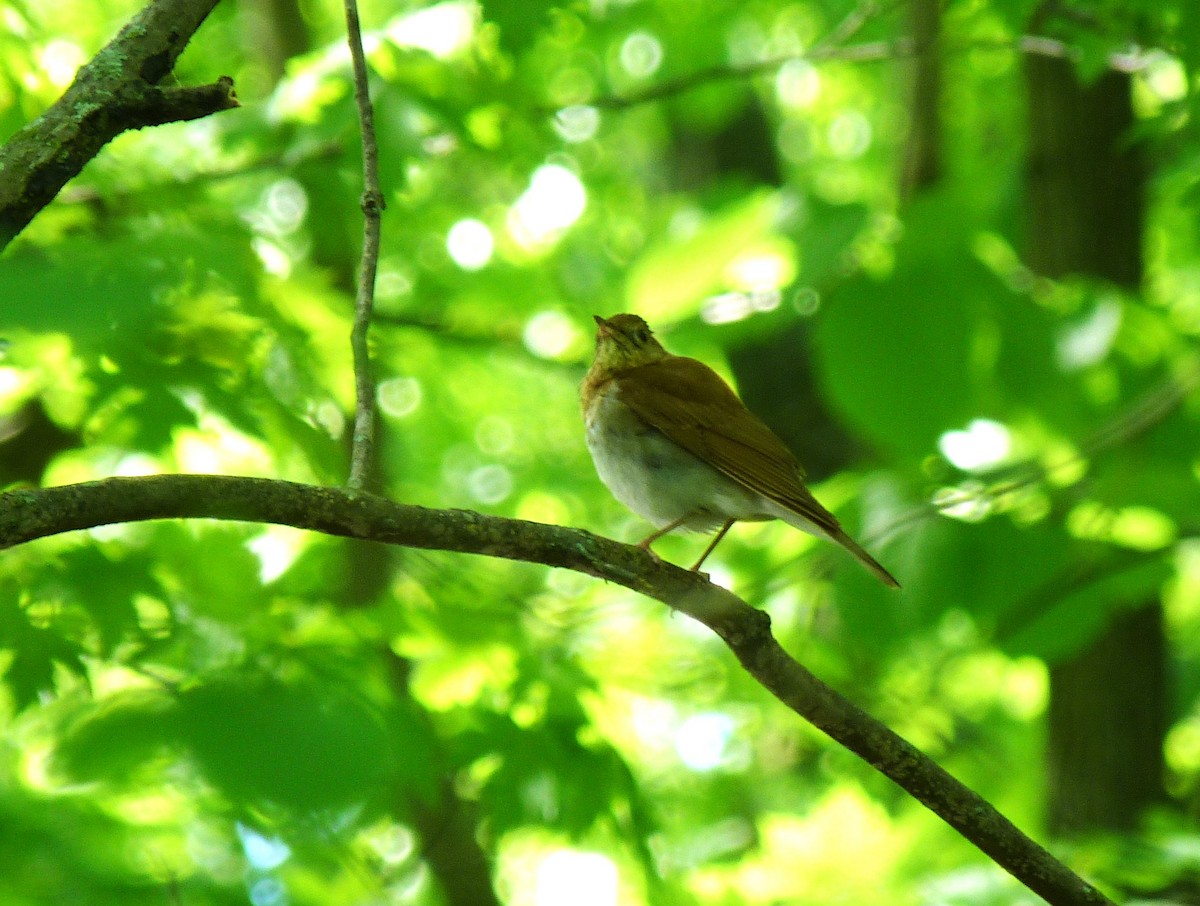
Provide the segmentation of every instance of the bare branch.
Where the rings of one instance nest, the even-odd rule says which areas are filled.
[[[108,191],[102,195],[92,186],[75,185],[66,187],[57,198],[59,204],[74,205],[104,206],[118,200],[124,201],[147,197],[156,198],[167,192],[209,186],[262,173],[272,173],[288,170],[305,164],[338,159],[342,152],[342,145],[336,141],[328,141],[314,146],[268,154],[261,157],[231,165],[226,165],[211,169],[203,169],[167,180],[161,179]]]
[[[574,529],[455,510],[436,510],[395,503],[361,491],[318,487],[273,480],[222,476],[176,475],[113,479],[44,489],[20,490],[0,495],[0,549],[64,532],[123,522],[178,518],[203,518],[283,524],[335,535],[420,548],[480,554],[569,569],[620,584],[702,622],[725,641],[747,671],[783,703],[909,792],[1052,906],[1111,906],[1110,901],[1025,835],[994,808],[918,750],[816,678],[784,651],[772,634],[768,616],[699,575],[656,560],[643,550]]]
[[[4,248],[112,138],[127,130],[194,119],[238,106],[232,80],[225,76],[209,86],[159,88],[158,82],[172,71],[177,58],[218,0],[152,0],[90,61],[81,68],[71,86],[49,110],[15,134],[0,150],[0,249]]]
[[[725,64],[713,66],[650,86],[642,90],[623,95],[608,95],[588,101],[586,105],[604,109],[622,109],[681,94],[704,85],[722,81],[739,80],[763,74],[773,73],[789,62],[800,61],[817,61],[837,59],[855,62],[882,60],[912,52],[908,41],[877,41],[852,45],[838,46],[822,45],[803,53],[775,57],[739,64]]]
[[[904,38],[891,41],[884,40],[851,44],[836,44],[824,40],[805,52],[768,58],[747,63],[714,65],[625,95],[606,95],[583,103],[601,109],[623,109],[674,96],[715,82],[741,80],[775,72],[788,63],[798,61],[819,62],[833,60],[852,62],[871,62],[908,57],[920,52],[920,47],[911,39]],[[981,41],[942,46],[942,56],[973,51],[1017,52],[1030,55],[1077,60],[1082,54],[1066,42],[1040,36],[1025,35],[1011,41]],[[1140,72],[1165,55],[1161,50],[1134,48],[1129,51],[1109,54],[1107,66],[1114,71],[1126,73]]]
[[[862,2],[848,13],[841,22],[816,42],[810,52],[821,52],[825,50],[842,46],[872,19],[888,15],[904,4],[907,0],[890,0],[886,5],[874,0],[862,0]]]
[[[366,65],[356,0],[345,0],[347,34],[353,65],[355,93],[363,145],[363,166],[364,188],[361,204],[364,215],[364,236],[351,341],[354,363],[356,402],[352,441],[351,468],[348,484],[351,488],[362,489],[369,485],[374,437],[375,407],[375,389],[369,353],[368,336],[373,306],[380,245],[381,215],[385,202],[379,181],[378,154]]]

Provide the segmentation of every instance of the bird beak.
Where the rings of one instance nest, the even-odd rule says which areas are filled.
[[[598,315],[592,315],[599,329],[599,334],[603,336],[609,335],[610,329],[608,322],[605,319]]]

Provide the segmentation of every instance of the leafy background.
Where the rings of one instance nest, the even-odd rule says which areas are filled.
[[[576,390],[591,354],[591,313],[641,312],[673,351],[701,358],[731,376],[807,462],[817,493],[904,583],[899,594],[878,587],[847,558],[780,525],[739,526],[710,562],[714,576],[769,612],[788,651],[937,759],[1119,897],[1197,903],[1200,609],[1198,357],[1200,266],[1195,224],[1198,17],[1190,2],[1050,5],[953,2],[942,5],[942,176],[908,195],[900,178],[911,116],[907,7],[839,2],[443,3],[427,6],[364,2],[387,205],[373,346],[378,369],[383,487],[394,499],[576,525],[632,541],[646,530],[599,485],[583,444]],[[1031,898],[927,812],[795,718],[740,672],[719,641],[652,604],[582,577],[518,564],[360,545],[269,526],[198,523],[118,526],[41,541],[0,557],[0,903],[291,903],[1018,904]],[[127,134],[112,143],[0,259],[0,484],[51,483],[179,470],[343,482],[352,391],[348,341],[361,221],[357,131],[337,3],[219,4],[176,68],[184,85],[233,75],[243,108],[208,120]],[[1085,274],[1038,276],[1029,264],[1027,82],[1015,41],[1034,24],[1073,50],[1080,84],[1096,84],[1113,53],[1149,46],[1131,83],[1135,122],[1125,136],[1147,159],[1143,281],[1130,287]],[[1164,764],[1163,790],[1127,827],[1064,828],[1055,819],[1053,678],[1130,614],[1155,614],[1170,683],[1139,707],[1165,717],[1153,744]],[[8,136],[52,102],[137,3],[13,0],[0,33],[0,129]],[[848,21],[842,44],[883,48],[872,60],[798,58]],[[701,539],[664,538],[660,554],[687,563]],[[1086,689],[1099,710],[1116,692],[1101,669]],[[1118,718],[1102,724],[1116,748],[1134,724]]]

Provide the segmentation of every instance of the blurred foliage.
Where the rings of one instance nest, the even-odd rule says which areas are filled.
[[[1057,4],[966,2],[944,4],[946,179],[904,208],[896,190],[906,122],[905,60],[799,59],[856,11],[846,0],[554,4],[452,0],[426,7],[364,1],[386,200],[375,344],[386,492],[397,499],[575,525],[633,540],[645,529],[598,484],[584,446],[575,394],[591,351],[591,314],[638,310],[672,348],[728,371],[726,354],[805,327],[820,399],[860,446],[858,458],[815,490],[903,582],[903,592],[883,590],[844,556],[780,525],[739,526],[710,562],[715,576],[767,611],[789,650],[1037,833],[1047,664],[1079,650],[1117,608],[1162,596],[1178,680],[1166,750],[1175,809],[1150,819],[1140,838],[1092,841],[1066,853],[1083,871],[1132,896],[1196,901],[1200,837],[1192,820],[1200,796],[1200,413],[1197,78],[1200,14],[1189,0]],[[720,642],[655,606],[582,577],[506,562],[364,547],[273,527],[196,523],[117,526],[45,540],[0,557],[0,903],[440,903],[450,880],[431,853],[440,846],[479,847],[511,904],[1020,904],[1030,897],[914,802],[786,712],[737,668]],[[337,2],[301,0],[295,12],[312,45],[275,84],[262,54],[265,3],[220,4],[179,63],[182,84],[233,75],[244,107],[214,119],[126,134],[111,144],[0,259],[0,483],[53,483],[177,470],[252,474],[331,484],[344,480],[352,387],[348,341],[360,229],[358,140]],[[1034,276],[1022,262],[1023,85],[1014,41],[1032,25],[1071,48],[1086,79],[1136,47],[1137,135],[1153,163],[1144,292]],[[134,0],[11,1],[0,30],[0,128],[6,136],[44,109],[138,5]],[[842,42],[892,41],[906,32],[902,5],[880,4]],[[700,539],[666,538],[659,552],[686,563]],[[677,79],[688,85],[645,104],[625,100]],[[761,148],[742,128],[761,124]]]

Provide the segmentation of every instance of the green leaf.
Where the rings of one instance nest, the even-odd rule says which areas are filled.
[[[284,683],[270,678],[233,677],[194,687],[181,695],[179,706],[180,731],[209,780],[235,800],[249,804],[268,803],[302,812],[343,807],[378,795],[394,769],[396,756],[380,717],[352,694],[307,683]]]
[[[34,704],[42,694],[54,692],[57,686],[57,670],[62,667],[86,681],[88,674],[82,658],[86,652],[80,645],[62,633],[55,624],[45,627],[32,625],[27,614],[15,595],[0,592],[0,650],[7,648],[13,653],[2,678],[10,690],[17,710],[22,710]]]
[[[481,5],[484,19],[499,26],[500,43],[505,50],[515,56],[521,55],[533,43],[544,26],[549,25],[550,13],[557,5],[535,0],[485,0]]]
[[[64,552],[59,561],[60,571],[55,581],[68,583],[73,597],[89,612],[99,636],[98,654],[105,657],[111,656],[120,642],[126,640],[139,626],[135,600],[138,595],[162,595],[162,590],[153,577],[154,559],[145,552],[107,549],[96,547],[80,547]]]
[[[805,198],[799,227],[789,234],[799,248],[800,270],[800,283],[809,287],[822,287],[834,279],[839,278],[848,266],[847,254],[856,238],[860,235],[867,223],[871,212],[869,208],[860,204],[831,204],[814,195]]]
[[[99,702],[84,716],[65,729],[54,755],[54,766],[76,782],[101,781],[117,785],[136,784],[139,769],[177,738],[176,702],[164,693],[139,690],[117,694]]]
[[[499,766],[489,777],[482,796],[498,829],[514,829],[525,824],[546,825],[579,836],[608,814],[616,787],[626,787],[621,759],[607,746],[585,746],[578,740],[583,727],[577,720],[560,714],[529,728],[518,727],[507,715],[488,715],[475,731],[463,738],[463,752],[498,758]]]
[[[988,293],[988,278],[970,260],[953,262],[953,276],[948,279],[943,260],[912,260],[901,247],[895,273],[886,282],[861,276],[833,292],[816,320],[817,364],[824,388],[855,429],[877,447],[902,458],[918,459],[934,449],[938,436],[979,414],[979,393],[973,382],[973,352],[979,327],[981,297]]]

